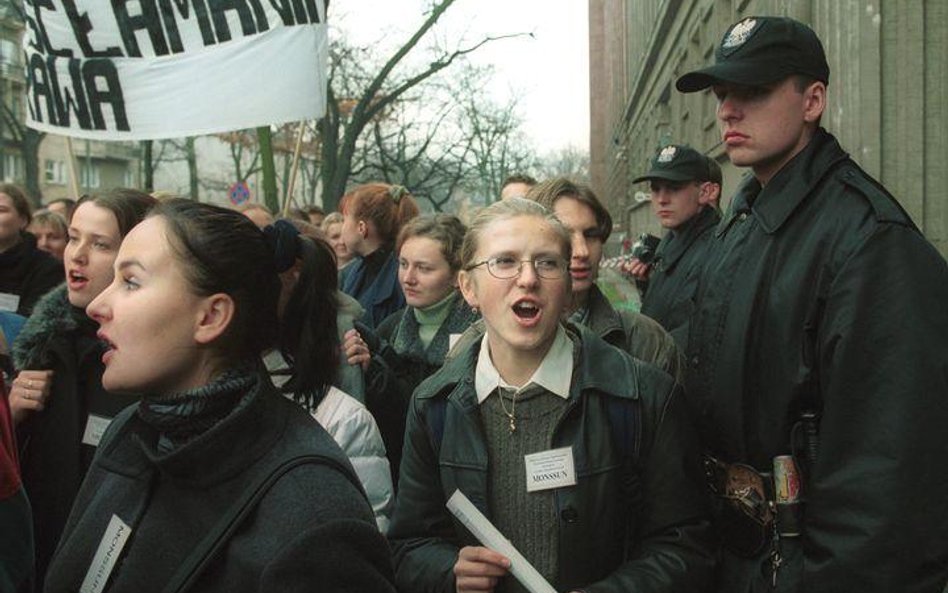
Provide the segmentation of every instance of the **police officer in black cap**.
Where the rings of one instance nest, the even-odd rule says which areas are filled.
[[[676,87],[684,93],[713,88],[723,143],[732,162],[752,172],[737,191],[713,241],[691,329],[686,382],[708,452],[706,470],[716,503],[723,544],[719,591],[886,592],[941,593],[948,578],[948,437],[948,266],[893,197],[857,165],[819,123],[826,107],[829,70],[821,43],[811,28],[789,18],[749,17],[730,27],[715,52],[715,64],[679,77]]]
[[[685,145],[670,145],[661,149],[655,156],[647,173],[635,179],[634,183],[648,181],[650,185],[651,206],[662,227],[668,230],[656,249],[654,257],[648,264],[633,258],[629,269],[643,293],[641,312],[659,322],[672,336],[682,350],[687,346],[688,323],[692,313],[698,274],[707,246],[720,219],[717,203],[720,195],[722,179],[720,167],[714,160]]]

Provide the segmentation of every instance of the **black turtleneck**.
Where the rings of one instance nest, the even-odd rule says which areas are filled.
[[[246,364],[226,371],[206,385],[182,392],[162,395],[143,395],[137,413],[145,422],[157,430],[160,435],[157,447],[159,454],[167,454],[204,433],[226,417],[246,404],[257,390],[260,382],[259,372],[252,364]]]

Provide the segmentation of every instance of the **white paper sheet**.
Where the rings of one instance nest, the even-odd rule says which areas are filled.
[[[556,593],[556,591],[542,576],[474,505],[460,490],[456,490],[448,500],[446,506],[463,525],[486,547],[507,557],[511,562],[510,572],[530,593]]]

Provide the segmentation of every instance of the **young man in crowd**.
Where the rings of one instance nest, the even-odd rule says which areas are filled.
[[[640,289],[644,287],[641,312],[659,322],[672,336],[681,348],[686,348],[688,323],[693,310],[694,295],[700,270],[708,244],[720,219],[717,203],[720,195],[722,179],[720,167],[714,160],[687,146],[670,145],[661,149],[652,161],[651,168],[647,173],[635,179],[634,184],[647,180],[650,184],[652,210],[662,226],[667,232],[657,247],[654,259],[648,264],[633,258],[628,271],[637,279]]]
[[[525,174],[513,174],[506,178],[501,185],[500,199],[505,200],[515,197],[524,198],[527,194],[537,183],[537,179]]]
[[[597,285],[598,276],[605,243],[612,232],[612,218],[593,191],[587,186],[573,182],[565,178],[556,178],[539,183],[526,196],[552,211],[570,231],[572,251],[569,267],[572,295],[569,311],[571,321],[585,325],[609,343],[644,361],[654,364],[677,379],[681,379],[681,355],[672,338],[654,319],[642,314],[617,310],[611,305]]]
[[[702,280],[688,351],[687,389],[708,453],[706,468],[711,489],[717,494],[718,525],[724,544],[718,587],[720,591],[892,592],[941,593],[948,578],[948,474],[939,465],[948,455],[944,429],[948,422],[948,270],[945,262],[886,189],[858,167],[819,123],[827,105],[828,66],[821,43],[811,28],[789,18],[749,17],[729,27],[716,51],[714,65],[682,75],[675,86],[684,93],[713,88],[723,143],[732,163],[753,173],[740,185],[716,234]]]

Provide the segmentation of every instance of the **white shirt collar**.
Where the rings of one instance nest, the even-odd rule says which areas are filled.
[[[573,363],[573,345],[561,324],[558,328],[552,345],[531,378],[520,388],[513,387],[502,379],[491,360],[487,335],[482,338],[475,374],[475,389],[479,405],[500,386],[519,393],[532,385],[538,385],[564,399],[568,398],[572,379]]]

